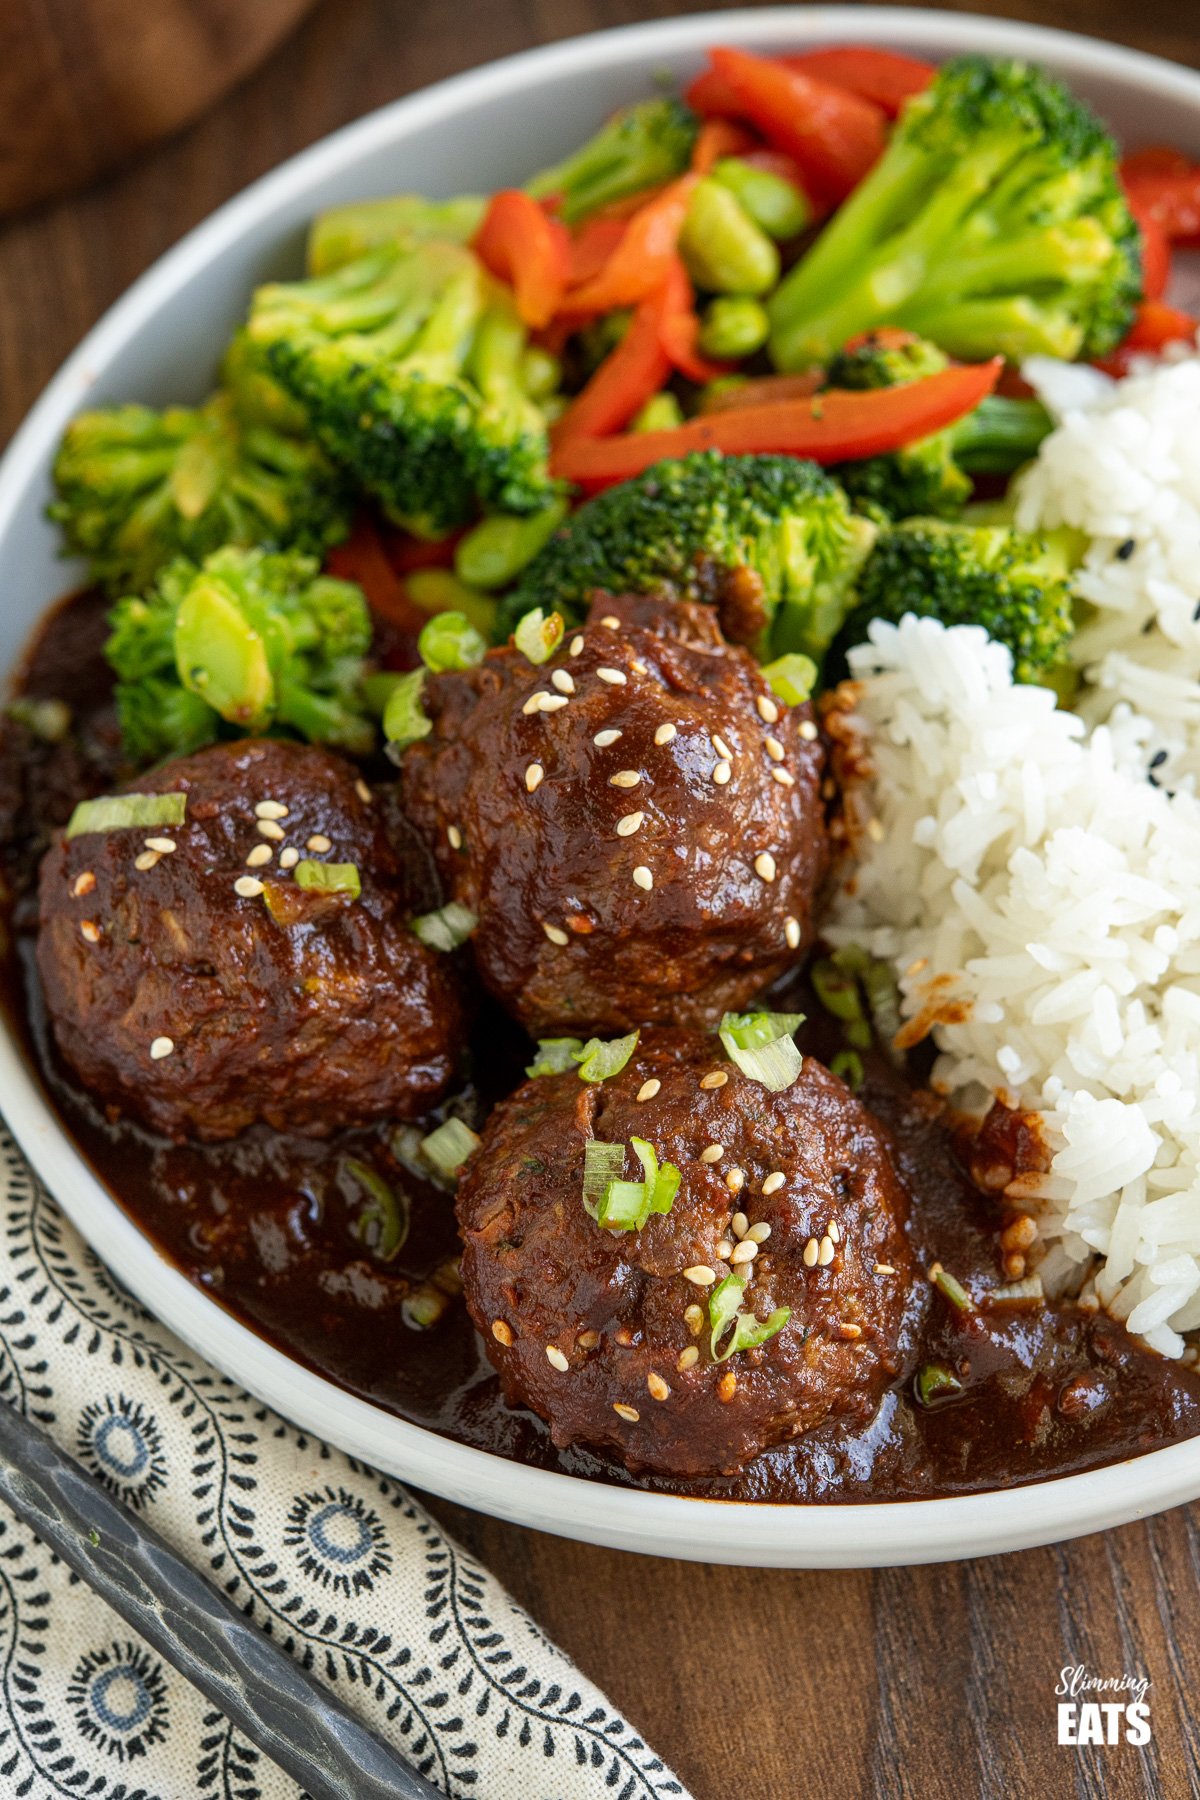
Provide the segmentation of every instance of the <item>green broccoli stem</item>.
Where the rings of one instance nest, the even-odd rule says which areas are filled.
[[[289,726],[310,742],[331,744],[352,754],[367,755],[376,745],[376,732],[370,720],[354,711],[339,697],[315,692],[295,676],[284,670],[276,681],[276,716],[279,722]]]
[[[1040,402],[1032,398],[991,396],[951,429],[953,455],[961,468],[970,476],[1008,475],[1034,455],[1042,441],[1053,427],[1053,420]]]
[[[1062,305],[1043,305],[1021,295],[994,299],[949,303],[943,307],[913,308],[903,316],[906,327],[936,340],[961,359],[978,362],[999,354],[1017,362],[1030,354],[1042,354],[1069,361],[1078,355],[1083,343],[1083,328]]]
[[[977,294],[1002,293],[1018,280],[1024,289],[1055,285],[1085,285],[1093,281],[1112,253],[1108,234],[1092,219],[1081,219],[1001,241],[989,242],[969,251],[958,245],[953,261],[930,271],[921,286],[921,304],[956,303]]]

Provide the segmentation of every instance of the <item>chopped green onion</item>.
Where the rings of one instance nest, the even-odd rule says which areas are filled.
[[[817,998],[826,1011],[844,1023],[862,1019],[864,1015],[863,1001],[856,974],[846,967],[840,955],[818,960],[811,968],[810,979]]]
[[[637,1046],[640,1034],[636,1030],[629,1035],[607,1041],[596,1038],[589,1039],[578,1058],[580,1079],[589,1083],[599,1083],[616,1075],[625,1067]]]
[[[412,1290],[401,1303],[401,1314],[405,1324],[415,1330],[426,1330],[437,1324],[451,1303],[462,1291],[462,1281],[458,1258],[451,1258],[436,1267],[428,1278]]]
[[[496,603],[486,595],[469,586],[447,568],[427,568],[411,572],[404,579],[405,594],[423,613],[434,614],[455,611],[462,613],[489,640],[494,634]]]
[[[447,611],[433,615],[423,627],[418,638],[418,652],[424,665],[433,672],[463,670],[479,664],[486,654],[487,646],[485,639],[461,611]]]
[[[514,644],[532,664],[539,665],[547,661],[554,653],[564,636],[565,626],[562,617],[556,610],[546,617],[540,607],[525,614],[519,622],[513,634]]]
[[[383,714],[383,730],[392,750],[400,750],[428,735],[432,728],[432,723],[422,706],[422,691],[426,670],[418,669],[405,674],[396,682],[387,698]]]
[[[363,1161],[347,1157],[342,1160],[342,1167],[351,1174],[368,1195],[368,1203],[359,1209],[355,1225],[356,1235],[378,1260],[387,1261],[397,1254],[408,1236],[410,1221],[410,1211],[407,1195],[398,1195],[375,1169]]]
[[[590,1216],[596,1218],[601,1203],[610,1185],[621,1176],[624,1167],[625,1147],[623,1143],[612,1143],[589,1138],[585,1144],[583,1182],[583,1205]]]
[[[468,939],[478,923],[477,916],[459,902],[449,902],[440,909],[412,918],[411,925],[413,932],[427,947],[440,952],[449,953],[457,949]]]
[[[939,1263],[935,1263],[928,1272],[930,1280],[955,1309],[961,1312],[973,1312],[975,1308],[974,1301],[963,1285]]]
[[[61,743],[70,731],[72,720],[71,708],[61,700],[53,698],[39,699],[27,696],[21,696],[11,701],[6,708],[7,714],[16,724],[23,726],[41,741],[53,744]]]
[[[725,1013],[718,1032],[726,1052],[741,1072],[773,1092],[780,1092],[791,1086],[802,1068],[802,1056],[791,1035],[803,1021],[804,1014],[778,1014],[764,1011],[744,1014]]]
[[[583,1054],[584,1048],[582,1041],[577,1038],[564,1037],[539,1040],[534,1061],[525,1070],[527,1077],[536,1078],[564,1073],[575,1067]]]
[[[846,1049],[834,1056],[829,1065],[832,1073],[842,1079],[852,1092],[856,1093],[860,1090],[865,1076],[864,1066],[860,1055],[853,1049]]]
[[[446,1178],[454,1178],[482,1140],[460,1119],[452,1116],[421,1140],[421,1152],[430,1165]]]
[[[644,1178],[640,1183],[614,1179],[607,1186],[598,1206],[597,1222],[606,1228],[620,1230],[641,1230],[653,1213],[665,1214],[670,1212],[681,1182],[681,1174],[677,1167],[669,1162],[660,1166],[655,1148],[644,1139],[632,1137],[631,1145],[642,1165]]]
[[[800,705],[811,697],[816,683],[818,671],[815,662],[801,653],[789,652],[762,667],[760,672],[776,696],[790,706]]]
[[[346,894],[355,900],[361,895],[361,881],[358,867],[352,863],[325,863],[304,859],[297,863],[294,870],[294,881],[302,890]]]
[[[1005,1303],[1019,1303],[1027,1301],[1043,1302],[1045,1298],[1043,1283],[1040,1274],[1035,1273],[1020,1280],[990,1289],[987,1295],[988,1302]]]
[[[539,513],[526,517],[495,515],[485,518],[459,541],[455,553],[455,569],[461,579],[479,589],[492,590],[509,586],[556,532],[568,512],[568,501],[560,496]]]
[[[787,1307],[776,1308],[766,1321],[759,1321],[753,1314],[741,1312],[740,1308],[748,1277],[734,1270],[715,1288],[709,1298],[710,1352],[714,1361],[721,1362],[742,1350],[757,1347],[778,1333],[791,1317],[791,1309]],[[728,1337],[722,1349],[720,1342],[728,1331]]]
[[[186,817],[187,795],[181,791],[160,794],[128,793],[85,800],[76,805],[65,831],[66,839],[86,834],[122,829],[142,829],[183,825]]]
[[[922,1407],[929,1408],[952,1398],[963,1391],[963,1383],[950,1367],[941,1363],[930,1363],[919,1369],[914,1378],[914,1391],[916,1399]]]

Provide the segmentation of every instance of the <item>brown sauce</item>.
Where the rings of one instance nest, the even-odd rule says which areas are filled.
[[[1144,1349],[1108,1318],[1073,1306],[986,1301],[986,1290],[1003,1281],[999,1207],[970,1182],[956,1159],[950,1130],[929,1097],[914,1089],[880,1056],[868,1056],[863,1097],[893,1133],[899,1166],[914,1197],[912,1234],[924,1268],[940,1262],[981,1299],[977,1309],[963,1314],[930,1288],[904,1375],[867,1429],[851,1435],[837,1424],[760,1456],[738,1476],[696,1481],[638,1479],[587,1451],[556,1452],[540,1420],[507,1407],[460,1300],[451,1300],[436,1325],[417,1330],[409,1308],[457,1249],[452,1196],[411,1173],[403,1143],[386,1127],[318,1142],[254,1130],[223,1146],[176,1146],[104,1114],[61,1068],[50,1042],[33,966],[30,883],[47,836],[84,793],[102,791],[117,778],[117,740],[102,657],[103,606],[86,594],[52,612],[29,655],[21,691],[66,701],[74,715],[70,737],[54,746],[13,725],[0,737],[0,861],[8,894],[4,990],[5,1006],[70,1135],[127,1212],[190,1278],[270,1341],[342,1386],[424,1427],[496,1454],[594,1479],[704,1496],[779,1502],[893,1500],[971,1492],[1096,1467],[1200,1434],[1200,1377]],[[411,1228],[396,1257],[381,1265],[357,1236],[360,1194],[346,1160],[368,1161],[407,1197]],[[519,1079],[528,1046],[515,1027],[488,1011],[474,1034],[478,1112]],[[913,1374],[933,1362],[950,1371],[959,1389],[935,1406],[917,1404]],[[811,1001],[802,1046],[827,1058],[836,1046]]]

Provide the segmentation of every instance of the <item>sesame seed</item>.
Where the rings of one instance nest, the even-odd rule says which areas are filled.
[[[603,626],[610,629],[619,629],[620,623],[619,619],[614,615],[609,614],[602,617],[598,622]]]
[[[880,843],[884,840],[885,834],[884,827],[879,819],[873,817],[868,820],[866,828],[867,835],[874,843]]]
[[[764,1196],[768,1196],[778,1191],[785,1185],[786,1177],[782,1171],[772,1171],[763,1181],[761,1190]]]
[[[725,1177],[726,1186],[733,1193],[739,1193],[745,1184],[745,1174],[739,1167],[729,1169]]]
[[[806,1243],[802,1255],[805,1266],[811,1268],[818,1262],[819,1248],[816,1238],[809,1238]]]
[[[82,897],[92,892],[96,886],[96,878],[93,871],[89,870],[80,873],[76,878],[71,890],[74,897]]]
[[[680,1353],[675,1365],[678,1372],[682,1373],[695,1365],[699,1358],[699,1350],[695,1345],[685,1347]]]
[[[765,695],[760,695],[756,701],[756,706],[760,716],[765,723],[770,724],[776,723],[779,717],[779,709],[774,700]]]
[[[637,1101],[644,1102],[654,1098],[661,1091],[661,1081],[656,1078],[650,1078],[643,1083],[636,1096]]]
[[[719,1260],[727,1260],[731,1257],[734,1247],[733,1242],[727,1238],[721,1238],[715,1246],[715,1252]]]
[[[728,1081],[728,1073],[723,1070],[713,1070],[702,1077],[699,1084],[702,1090],[712,1090],[722,1088]]]
[[[286,847],[280,854],[280,868],[287,870],[295,866],[299,859],[299,851],[294,847]]]
[[[493,1338],[503,1346],[508,1347],[513,1343],[513,1333],[509,1324],[500,1318],[492,1322],[491,1331]]]
[[[172,854],[178,848],[175,840],[165,837],[152,837],[145,840],[146,848],[162,855]]]
[[[820,1267],[827,1267],[834,1259],[835,1251],[833,1242],[829,1236],[825,1235],[821,1240],[817,1260]]]
[[[795,778],[789,771],[780,766],[774,766],[771,771],[772,778],[778,783],[786,787],[791,787],[795,785]]]
[[[522,713],[527,716],[540,712],[543,695],[540,691],[534,693],[527,698],[522,707]]]
[[[274,853],[270,845],[263,843],[252,848],[245,859],[247,867],[260,867],[270,862]]]
[[[788,916],[785,921],[784,930],[785,940],[789,948],[795,949],[799,947],[801,940],[801,929],[798,920],[793,916]]]
[[[771,1225],[764,1221],[755,1224],[749,1228],[745,1235],[748,1239],[761,1245],[770,1237],[772,1230]]]
[[[672,741],[677,734],[677,728],[673,723],[667,722],[658,727],[654,736],[654,742],[656,746],[664,746]]]
[[[261,819],[278,820],[286,818],[289,813],[289,808],[285,805],[273,800],[264,800],[257,803],[254,809],[256,817]]]
[[[306,849],[311,852],[320,853],[329,851],[332,847],[330,838],[323,834],[313,834],[306,841]]]
[[[575,692],[575,683],[570,674],[564,669],[553,670],[551,677],[552,684],[561,694],[570,695]]]
[[[525,785],[528,792],[533,793],[541,782],[544,776],[544,770],[541,764],[534,762],[527,769],[525,773]]]
[[[711,739],[713,746],[720,758],[731,761],[733,757],[733,753],[722,738],[718,734],[712,733]]]
[[[746,1234],[748,1227],[747,1215],[743,1211],[739,1211],[734,1214],[731,1224],[731,1229],[735,1237],[740,1240]]]
[[[719,1161],[724,1154],[724,1146],[714,1142],[701,1152],[700,1161],[709,1165]]]
[[[274,841],[280,841],[284,839],[285,833],[281,826],[271,820],[257,820],[257,829],[260,835],[267,839]]]
[[[717,1279],[715,1273],[708,1265],[692,1265],[682,1271],[684,1279],[699,1287],[708,1287],[713,1285]]]
[[[652,1371],[647,1375],[647,1388],[652,1397],[659,1402],[665,1401],[669,1396],[671,1391],[669,1386],[661,1376]]]
[[[140,872],[145,872],[154,868],[160,859],[159,852],[147,850],[142,852],[134,860],[134,869]]]
[[[631,1423],[636,1423],[641,1418],[637,1408],[616,1401],[613,1405],[613,1410],[624,1420]]]
[[[693,1303],[686,1308],[683,1316],[689,1330],[693,1336],[698,1335],[703,1328],[704,1320],[704,1310],[698,1305]]]
[[[716,763],[712,772],[712,779],[714,784],[720,786],[728,785],[732,772],[730,762],[722,760]]]
[[[774,761],[779,762],[783,761],[786,753],[781,742],[771,734],[764,739],[764,746],[769,757]]]
[[[623,734],[621,730],[609,728],[595,734],[593,741],[597,747],[606,748],[617,742]]]
[[[571,641],[569,648],[569,654],[572,656],[578,656],[583,650],[585,641],[582,634],[577,634]]]
[[[173,1039],[166,1035],[157,1037],[151,1042],[149,1052],[151,1059],[160,1060],[172,1054],[175,1047]]]
[[[873,1272],[877,1275],[886,1276],[894,1275],[896,1271],[894,1266],[886,1263],[875,1263]]]
[[[462,832],[457,825],[451,824],[447,830],[447,839],[451,848],[456,851],[462,849],[463,839]]]
[[[95,944],[100,941],[101,931],[93,920],[82,920],[80,926],[80,933],[87,942]]]
[[[805,741],[810,742],[816,740],[819,734],[817,725],[811,720],[805,720],[800,722],[798,729],[799,736]]]
[[[373,796],[371,790],[365,781],[358,777],[355,782],[355,789],[356,793],[362,802],[368,805],[373,804]]]
[[[735,1374],[731,1371],[727,1371],[721,1378],[718,1384],[717,1391],[719,1399],[724,1403],[731,1401],[736,1391],[737,1383]]]
[[[600,1333],[592,1328],[581,1332],[577,1335],[576,1342],[577,1347],[587,1351],[595,1348],[600,1343]]]
[[[548,694],[541,697],[539,710],[543,713],[555,712],[568,704],[567,696],[560,694]]]
[[[626,769],[618,771],[609,778],[609,784],[621,789],[631,789],[639,785],[641,778],[640,771]]]
[[[839,1226],[835,1219],[829,1226],[827,1234],[832,1242],[837,1245],[841,1240],[841,1234]]]
[[[562,1372],[566,1372],[569,1368],[568,1358],[554,1344],[546,1345],[546,1357],[553,1367]]]
[[[622,671],[609,667],[597,667],[595,672],[598,678],[609,685],[626,685],[627,677]]]
[[[637,832],[644,820],[644,813],[640,810],[621,817],[617,824],[616,832],[619,837],[628,837]]]
[[[255,876],[241,876],[233,883],[235,893],[241,897],[252,898],[259,896],[264,892],[264,883]]]
[[[756,1242],[747,1236],[736,1245],[729,1259],[731,1266],[739,1266],[753,1261],[758,1253],[758,1246]]]
[[[854,1323],[842,1321],[839,1325],[839,1335],[843,1338],[849,1340],[856,1340],[862,1336],[862,1330],[860,1326]]]
[[[777,871],[774,857],[768,852],[763,852],[755,859],[754,866],[755,871],[765,882],[769,883],[775,880]]]
[[[644,676],[649,674],[649,670],[646,664],[642,660],[634,659],[631,664],[633,671],[639,675]]]
[[[543,920],[542,927],[547,938],[554,944],[560,946],[566,946],[569,942],[567,933],[560,928]]]
[[[654,884],[653,873],[647,865],[639,865],[632,871],[632,877],[634,884],[644,891],[652,891]]]

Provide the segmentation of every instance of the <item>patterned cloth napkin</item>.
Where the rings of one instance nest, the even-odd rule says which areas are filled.
[[[649,1800],[686,1795],[679,1782],[608,1701],[401,1488],[292,1427],[196,1358],[127,1294],[66,1221],[5,1133],[0,1130],[0,1395],[49,1431],[104,1485],[146,1519],[448,1794],[480,1800]],[[295,1800],[299,1790],[46,1550],[25,1526],[0,1507],[0,1796],[102,1800]]]

